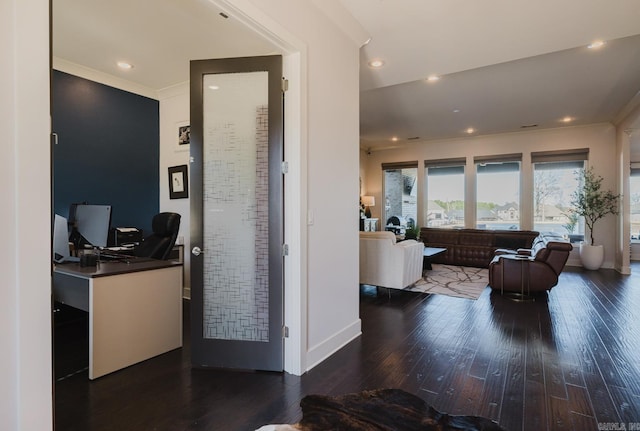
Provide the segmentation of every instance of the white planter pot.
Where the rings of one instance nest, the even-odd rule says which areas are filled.
[[[600,268],[603,262],[604,258],[604,249],[603,245],[592,245],[581,243],[580,248],[580,257],[582,264],[585,269],[592,270],[596,270]]]

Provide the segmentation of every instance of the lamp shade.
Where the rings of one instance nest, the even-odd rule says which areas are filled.
[[[362,196],[362,204],[366,206],[375,206],[375,200],[374,196]]]

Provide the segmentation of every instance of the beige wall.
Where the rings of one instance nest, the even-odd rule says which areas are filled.
[[[158,92],[159,108],[159,122],[160,156],[159,169],[160,187],[159,206],[161,211],[169,211],[181,214],[180,229],[177,242],[184,244],[184,296],[190,298],[190,249],[190,199],[169,199],[169,187],[167,179],[167,169],[172,166],[187,165],[190,170],[189,156],[190,158],[189,148],[180,148],[177,144],[177,129],[179,125],[189,124],[189,83],[187,82]],[[189,172],[188,178],[192,177]]]
[[[382,198],[382,163],[419,160],[418,178],[419,184],[424,184],[423,160],[466,157],[468,166],[473,166],[473,157],[478,156],[500,154],[522,153],[521,188],[521,229],[531,229],[533,225],[533,210],[531,152],[567,149],[589,148],[589,164],[595,168],[596,172],[604,177],[603,187],[615,190],[617,186],[616,135],[616,128],[609,123],[577,127],[571,127],[445,140],[425,142],[413,142],[400,148],[394,148],[382,151],[374,151],[369,155],[363,156],[366,182],[364,187],[367,193],[375,195],[376,201]],[[608,216],[597,225],[595,242],[604,244],[606,250],[604,267],[613,268],[616,254],[616,217]],[[475,189],[475,173],[467,168],[467,200],[471,198],[468,194],[473,194]],[[466,221],[472,224],[475,218],[469,214],[475,209],[467,204]],[[419,196],[418,206],[419,210],[418,220],[422,223],[423,196]],[[569,264],[579,265],[578,257],[574,250]],[[372,217],[380,217],[381,208],[377,206],[372,209]]]

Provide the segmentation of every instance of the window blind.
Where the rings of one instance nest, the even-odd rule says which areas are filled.
[[[531,154],[531,159],[532,163],[564,162],[571,162],[580,161],[582,162],[588,160],[589,152],[589,148],[584,148],[580,149],[560,150],[553,151],[533,152]]]
[[[424,163],[425,167],[431,168],[434,167],[441,167],[462,166],[466,166],[466,158],[448,158],[446,159],[425,160]]]
[[[417,160],[415,161],[398,162],[386,163],[382,163],[382,169],[385,170],[393,170],[409,168],[417,168],[418,166],[418,162]]]

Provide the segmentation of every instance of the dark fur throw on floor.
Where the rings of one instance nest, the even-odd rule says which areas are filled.
[[[304,431],[325,431],[329,430],[350,431],[398,431],[457,430],[480,431],[504,431],[497,423],[485,418],[473,416],[454,416],[438,412],[419,397],[398,389],[381,389],[334,397],[315,395],[306,396],[301,402],[303,419],[293,428]]]

